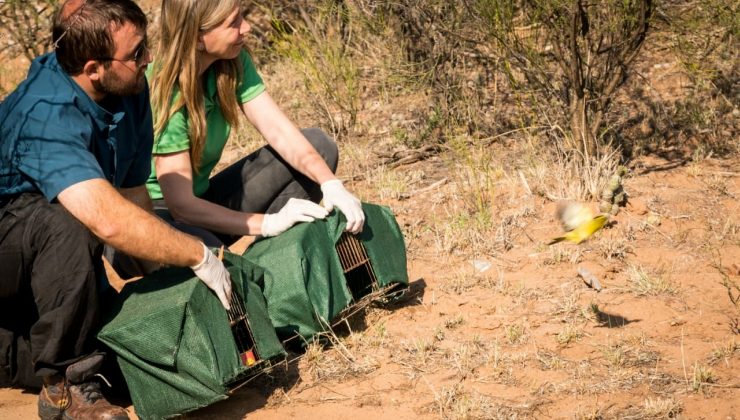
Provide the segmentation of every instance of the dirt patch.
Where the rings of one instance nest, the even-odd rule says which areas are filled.
[[[230,399],[191,414],[187,418],[231,418],[280,419],[293,417],[325,419],[468,418],[703,418],[734,419],[740,411],[740,219],[740,159],[715,152],[691,150],[689,141],[668,147],[662,141],[644,149],[660,152],[629,162],[630,171],[623,182],[629,201],[601,232],[580,245],[546,243],[563,232],[555,218],[556,203],[536,183],[537,170],[547,182],[568,182],[542,163],[546,156],[526,148],[533,137],[450,144],[421,161],[393,168],[378,161],[431,125],[418,117],[434,105],[428,92],[385,89],[382,97],[364,97],[355,128],[340,136],[341,178],[366,201],[390,206],[396,214],[407,244],[413,298],[395,308],[373,308],[351,323],[339,336],[342,346],[309,350],[298,362],[240,388]],[[300,127],[316,126],[322,120],[293,62],[279,60],[260,70],[272,95]],[[639,70],[649,87],[641,94],[651,100],[676,101],[686,95],[688,81],[674,58],[661,46],[640,62]],[[0,389],[0,418],[33,418],[36,414],[36,394],[12,389]],[[8,90],[23,77],[28,64],[20,58],[2,63],[0,89]],[[220,167],[255,148],[253,132],[239,130]],[[604,288],[599,292],[587,286],[577,274],[579,267],[589,270]],[[640,120],[643,136],[670,136],[647,120]],[[464,210],[474,207],[483,220],[471,219]],[[626,90],[620,100],[631,102],[636,92]],[[141,1],[150,12],[159,1]],[[249,244],[249,237],[239,244],[241,250]]]
[[[559,231],[549,202],[533,197],[522,197],[520,204],[534,207],[534,212],[510,251],[479,257],[477,267],[471,260],[439,251],[432,233],[413,234],[427,202],[424,196],[389,202],[410,239],[410,274],[415,297],[405,305],[391,310],[375,308],[366,313],[359,327],[341,337],[353,360],[349,362],[335,349],[324,350],[318,358],[303,357],[295,367],[291,381],[281,372],[240,389],[228,400],[192,414],[191,418],[241,418],[274,419],[298,416],[309,418],[445,418],[514,416],[525,417],[610,417],[645,416],[649,413],[675,413],[687,418],[734,418],[739,408],[740,344],[732,328],[739,310],[730,302],[723,278],[739,283],[740,229],[737,219],[739,186],[736,161],[707,161],[695,166],[653,172],[662,162],[644,162],[645,172],[624,182],[633,204],[618,214],[612,225],[581,246],[561,245],[543,248],[542,243]],[[0,417],[26,419],[35,415],[36,395],[6,388],[0,391]],[[589,288],[575,275],[581,265],[597,276],[605,288],[599,293]],[[718,175],[725,186],[712,189]]]

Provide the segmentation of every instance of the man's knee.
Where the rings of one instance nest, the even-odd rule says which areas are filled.
[[[68,265],[77,266],[89,264],[91,269],[102,253],[102,242],[86,227],[59,204],[46,204],[35,213],[30,225],[31,233],[29,246],[39,250],[46,258],[59,259],[53,262],[63,266]]]
[[[338,161],[338,146],[322,129],[313,127],[314,128],[307,128],[302,130],[302,132],[307,139],[324,159],[332,171],[336,172]]]
[[[7,220],[12,226],[13,237],[5,240],[15,241],[17,250],[22,254],[25,261],[35,261],[35,255],[42,254],[52,255],[62,263],[73,254],[90,254],[95,253],[102,249],[102,243],[99,239],[60,204],[50,202],[40,194],[34,193],[25,193],[10,203],[13,217]]]

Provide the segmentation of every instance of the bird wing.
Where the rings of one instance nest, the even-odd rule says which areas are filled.
[[[552,239],[547,245],[551,245],[562,241],[567,240],[576,244],[579,244],[589,238],[597,231],[601,229],[606,223],[608,219],[606,215],[599,215],[581,224],[573,230],[561,236]]]
[[[571,231],[586,222],[594,218],[594,214],[589,207],[581,203],[573,201],[566,201],[568,200],[559,202],[556,211],[556,215],[565,231]]]

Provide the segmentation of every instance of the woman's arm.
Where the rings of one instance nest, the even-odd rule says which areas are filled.
[[[344,188],[342,182],[338,180],[321,156],[305,137],[280,109],[267,92],[263,92],[253,99],[242,104],[242,109],[247,118],[257,129],[267,141],[288,164],[320,185],[324,196],[324,207],[328,210],[337,207],[345,216],[347,220],[346,231],[356,234],[362,231],[365,219],[360,200]]]
[[[261,234],[263,215],[252,213],[245,213],[229,209],[199,198],[193,194],[193,187],[191,162],[188,150],[169,154],[155,155],[154,160],[157,176],[163,196],[171,214],[175,220],[191,225],[222,233],[234,235],[256,235]]]
[[[192,191],[192,179],[191,162],[188,151],[154,156],[155,167],[161,190],[171,214],[175,220],[191,225],[232,235],[252,235],[275,236],[299,222],[307,222],[327,216],[328,212],[320,206],[307,200],[290,199],[278,213],[267,215],[235,211],[196,197]]]
[[[324,160],[300,131],[281,110],[267,92],[263,92],[255,98],[241,105],[244,114],[265,139],[289,165],[319,184],[330,180],[337,179]]]

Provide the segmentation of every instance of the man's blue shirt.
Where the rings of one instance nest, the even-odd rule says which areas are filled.
[[[115,187],[127,188],[144,185],[151,169],[151,154],[153,139],[152,120],[148,87],[138,95],[122,97],[110,96],[99,104],[92,100],[59,65],[53,52],[40,57],[33,61],[27,77],[0,105],[0,198],[27,192],[40,192],[51,202],[62,191],[73,184],[92,179],[106,179]]]

